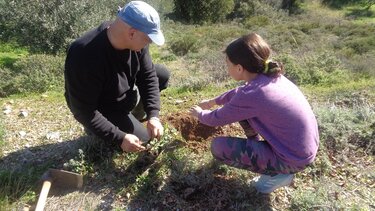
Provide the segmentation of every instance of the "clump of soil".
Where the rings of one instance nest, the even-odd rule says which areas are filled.
[[[219,135],[223,134],[223,128],[219,127],[211,127],[198,122],[197,118],[191,116],[187,114],[186,114],[181,113],[176,115],[167,117],[167,121],[173,125],[181,134],[186,141],[193,140],[199,140],[212,138],[212,136]]]
[[[242,136],[243,133],[241,128],[238,123],[229,125],[213,127],[205,125],[199,122],[197,118],[191,116],[187,113],[178,113],[173,115],[165,117],[165,121],[170,124],[180,132],[182,136],[187,142],[188,147],[197,150],[205,150],[210,147],[208,146],[214,137],[221,136]]]

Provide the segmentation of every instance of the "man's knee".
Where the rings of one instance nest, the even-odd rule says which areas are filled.
[[[155,68],[159,82],[159,89],[160,91],[166,89],[168,86],[169,79],[170,77],[170,73],[166,66],[159,64],[155,64]]]

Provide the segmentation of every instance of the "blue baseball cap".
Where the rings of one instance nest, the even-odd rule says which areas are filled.
[[[153,7],[146,3],[142,1],[131,1],[122,8],[119,8],[118,17],[132,27],[148,35],[148,36],[155,44],[159,45],[163,45],[165,41],[164,36],[160,28],[160,20],[159,16],[157,12]]]

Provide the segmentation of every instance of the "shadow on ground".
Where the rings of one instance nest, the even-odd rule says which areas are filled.
[[[42,174],[49,168],[61,168],[64,162],[74,157],[75,157],[75,151],[85,142],[85,138],[81,138],[76,140],[59,143],[27,148],[13,152],[4,156],[0,160],[0,174],[1,182],[0,198],[6,198],[11,202],[16,201],[28,191],[37,189],[35,188],[39,185]]]
[[[118,160],[124,160],[127,155],[120,152],[118,147],[110,146],[92,137],[84,136],[74,140],[66,141],[59,143],[27,148],[9,154],[0,159],[1,193],[12,202],[16,202],[31,189],[38,195],[41,187],[41,175],[50,168],[63,169],[84,173],[84,189],[71,193],[72,190],[56,189],[52,188],[46,206],[46,210],[111,210],[115,209],[134,210],[248,210],[255,209],[268,210],[272,209],[269,195],[258,194],[254,189],[249,187],[244,180],[233,177],[226,176],[219,171],[220,164],[215,161],[204,165],[198,169],[183,172],[181,168],[189,164],[189,159],[173,160],[168,154],[181,147],[187,147],[186,143],[176,140],[165,145],[157,152],[144,152],[137,154],[134,160],[123,167],[114,163],[114,156]],[[24,202],[35,206],[36,201]],[[127,190],[134,191],[129,197]],[[17,204],[19,209],[24,204]]]

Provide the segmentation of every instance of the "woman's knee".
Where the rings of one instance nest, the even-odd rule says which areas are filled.
[[[225,146],[226,142],[224,137],[218,137],[214,138],[211,144],[211,151],[212,155],[216,158],[223,158],[223,154],[225,151]]]

